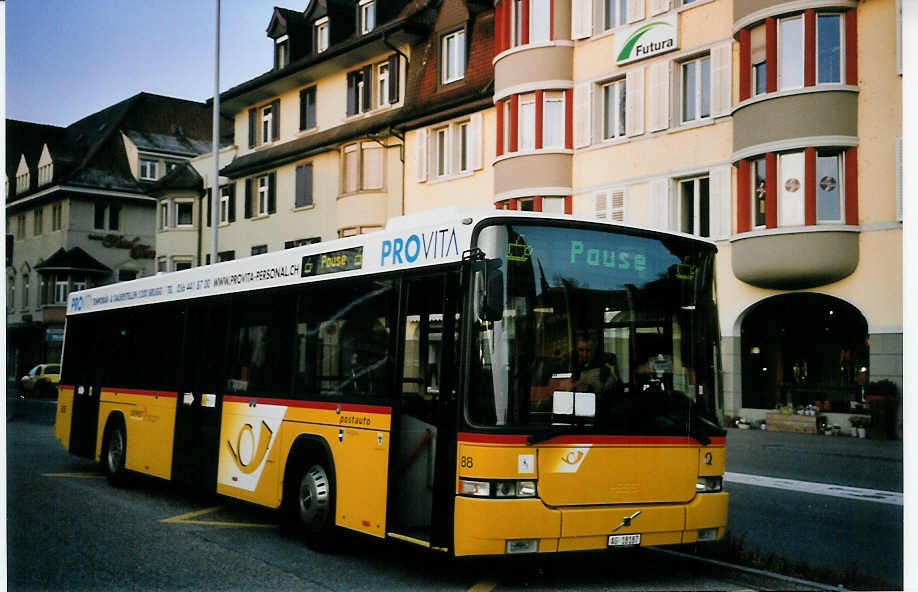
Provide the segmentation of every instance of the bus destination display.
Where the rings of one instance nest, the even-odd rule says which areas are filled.
[[[301,277],[310,277],[332,273],[361,269],[363,260],[363,246],[339,250],[321,254],[307,255],[302,258]]]

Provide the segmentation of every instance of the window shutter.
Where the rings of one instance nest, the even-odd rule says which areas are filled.
[[[592,84],[588,82],[576,84],[574,91],[574,148],[588,147],[591,143],[591,100]]]
[[[361,70],[361,74],[363,82],[363,95],[361,98],[363,112],[371,108],[371,93],[373,84],[371,83],[372,79],[372,66],[366,66]]]
[[[349,72],[347,75],[347,99],[346,112],[348,116],[355,115],[357,112],[357,87],[356,80],[359,73],[357,72]]]
[[[715,46],[711,50],[712,84],[712,101],[711,106],[713,117],[729,114],[731,105],[732,42],[728,42]]]
[[[276,193],[275,189],[276,181],[276,172],[271,172],[268,176],[268,214],[272,214],[276,212]]]
[[[399,88],[400,60],[398,54],[392,54],[389,58],[389,66],[388,91],[390,105],[399,102]]]
[[[610,198],[610,219],[617,222],[625,222],[625,193],[624,189],[611,191]]]
[[[279,139],[280,121],[280,107],[279,109],[280,99],[276,99],[271,103],[272,125],[272,140],[275,141]]]
[[[633,23],[642,20],[644,17],[644,0],[628,0],[628,4],[627,8],[628,12],[628,22]]]
[[[206,209],[206,226],[211,228],[212,224],[212,189],[208,188],[206,191],[206,195],[205,197],[207,206]]]
[[[574,40],[592,36],[592,0],[573,0],[572,4],[571,33],[571,38]]]
[[[626,132],[628,136],[641,135],[644,131],[644,68],[638,68],[627,73],[626,78]]]
[[[245,190],[244,217],[248,219],[252,217],[252,202],[253,198],[252,191],[252,185],[253,179],[248,177],[245,181]]]
[[[604,220],[609,219],[610,212],[609,195],[608,192],[598,192],[593,195],[593,217]]]
[[[428,139],[427,141],[428,132],[427,128],[421,128],[416,131],[416,180],[419,182],[426,182],[428,177],[427,170],[427,161],[428,163],[427,151]]]
[[[235,182],[231,182],[228,187],[229,191],[228,210],[228,222],[235,222],[236,218],[236,211],[235,188]]]
[[[725,165],[718,167],[712,168],[709,174],[709,203],[710,237],[715,240],[723,240],[730,238],[732,217],[731,210],[732,203],[731,192],[732,165]]]
[[[470,161],[472,170],[479,170],[483,168],[483,160],[482,156],[483,152],[483,117],[481,112],[477,112],[470,115],[469,136]]]
[[[650,96],[648,102],[650,117],[649,131],[659,131],[669,127],[669,104],[670,94],[669,89],[670,61],[662,61],[653,64],[649,67],[650,71]]]
[[[255,108],[250,108],[248,114],[249,112],[249,126],[248,130],[249,136],[249,148],[254,148],[256,144],[256,119],[257,117]]]
[[[305,183],[305,172],[306,164],[301,165],[297,165],[295,169],[295,207],[301,207],[304,205]]]
[[[670,209],[668,201],[668,187],[669,183],[668,179],[657,179],[650,182],[650,226],[661,229],[669,229],[670,213]]]
[[[667,12],[670,8],[670,4],[669,0],[651,0],[650,7],[650,15],[655,15]]]

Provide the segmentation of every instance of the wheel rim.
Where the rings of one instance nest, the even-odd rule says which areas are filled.
[[[118,471],[122,465],[124,450],[124,442],[123,435],[120,429],[115,429],[110,435],[107,453],[107,460],[109,472],[114,473]]]
[[[330,488],[328,477],[323,467],[316,465],[305,472],[299,483],[298,505],[300,520],[314,531],[320,529],[325,521],[328,511]]]

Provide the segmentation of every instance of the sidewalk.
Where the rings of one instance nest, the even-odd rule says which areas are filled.
[[[729,428],[727,436],[727,471],[765,476],[901,492],[903,491],[903,441],[885,441],[855,438],[846,436],[830,436]]]

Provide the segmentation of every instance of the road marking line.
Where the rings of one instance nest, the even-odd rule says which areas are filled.
[[[749,474],[724,472],[724,481],[748,485],[773,488],[836,497],[903,506],[903,493],[897,492],[843,486],[831,484],[761,476]]]
[[[497,582],[483,581],[476,584],[470,588],[467,592],[490,592],[496,588]]]
[[[104,479],[106,475],[101,475],[97,473],[45,473],[41,476],[48,477],[74,478],[93,479]]]
[[[247,527],[250,528],[276,528],[277,525],[270,524],[235,522],[231,522],[211,520],[193,520],[193,518],[218,511],[224,508],[224,506],[213,507],[187,513],[161,520],[162,523],[176,523],[213,526]]]

